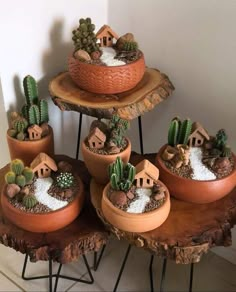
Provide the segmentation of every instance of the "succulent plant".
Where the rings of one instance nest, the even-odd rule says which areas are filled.
[[[223,150],[226,144],[227,140],[227,138],[228,138],[226,133],[224,129],[221,129],[217,132],[214,143],[214,147],[220,150],[220,151],[224,151]]]
[[[38,88],[37,84],[35,80],[32,76],[28,75],[24,77],[23,83],[24,91],[26,99],[26,101],[27,105],[38,104]]]
[[[25,132],[26,128],[27,130],[28,123],[26,119],[22,117],[17,118],[15,121],[14,119],[13,125],[13,129],[17,130],[16,131],[16,133],[23,132]]]
[[[124,135],[126,131],[129,127],[129,123],[128,121],[123,119],[116,115],[113,115],[109,122],[108,127],[108,132],[109,132],[108,136],[108,141],[113,142],[116,146],[120,148],[121,147],[124,145]]]
[[[10,171],[6,173],[5,178],[6,183],[9,184],[14,183],[21,187],[23,187],[27,184],[28,184],[33,180],[34,174],[31,168],[27,167],[24,167],[24,164],[22,160],[18,159],[15,159],[11,161],[10,167]]]
[[[177,145],[178,144],[179,128],[179,123],[180,125],[179,119],[175,118],[171,121],[168,132],[168,145],[173,146],[173,147]]]
[[[72,173],[66,172],[64,173],[62,173],[56,178],[57,184],[60,188],[68,188],[72,186],[74,182],[74,177]]]
[[[74,43],[75,49],[75,51],[79,50],[83,50],[91,54],[91,53],[96,51],[100,51],[99,45],[97,43],[97,39],[95,33],[94,34],[95,27],[90,18],[86,18],[86,19],[81,18],[79,21],[79,25],[80,24],[78,28],[72,31],[73,36],[72,39]]]
[[[138,43],[134,41],[127,41],[124,43],[123,50],[126,51],[137,51],[138,49]]]
[[[221,156],[224,157],[230,157],[231,155],[231,148],[229,146],[225,145],[222,150]]]
[[[179,135],[178,144],[182,144],[187,145],[189,136],[191,134],[192,124],[191,120],[189,119],[185,119],[187,120],[184,120],[181,124],[179,131]]]
[[[127,192],[131,187],[134,180],[136,171],[134,166],[129,163],[125,165],[124,166],[123,162],[120,157],[117,157],[115,162],[113,164],[109,165],[109,173],[110,181],[112,189],[117,190],[123,191]]]
[[[33,195],[28,195],[24,196],[24,197],[22,202],[24,206],[28,209],[33,208],[38,202],[35,196]]]

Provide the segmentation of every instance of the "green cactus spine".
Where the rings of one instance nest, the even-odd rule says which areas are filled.
[[[10,172],[6,173],[5,178],[5,180],[7,184],[11,184],[15,183],[16,179],[16,176],[14,172],[12,171],[8,171]]]
[[[39,104],[40,118],[40,124],[45,123],[47,123],[49,121],[48,108],[48,104],[46,100],[40,100]]]
[[[182,144],[187,145],[189,136],[191,134],[192,124],[191,120],[189,119],[187,119],[183,121],[180,127],[179,139],[178,144]]]
[[[33,195],[26,195],[25,197],[24,195],[23,202],[22,200],[24,206],[28,209],[33,208],[38,202],[35,196]]]
[[[36,105],[31,105],[29,109],[28,115],[29,117],[29,124],[32,125],[39,125],[40,123],[40,114],[39,107]]]
[[[177,145],[178,141],[179,129],[179,121],[176,119],[175,119],[171,121],[168,132],[168,144],[173,147]]]
[[[25,179],[26,184],[30,184],[28,183],[32,182],[33,178],[34,178],[34,174],[31,168],[27,167],[26,166],[23,170],[22,174],[25,178]]]
[[[74,177],[72,173],[64,172],[66,173],[62,173],[56,178],[57,184],[60,188],[68,188],[72,186],[74,182]]]
[[[16,178],[16,184],[21,187],[24,187],[26,184],[26,180],[24,176],[25,175],[17,175]]]
[[[32,76],[28,75],[24,78],[23,83],[24,91],[26,99],[27,104],[30,105],[34,104],[38,104],[38,89],[37,84],[35,80]]]
[[[14,159],[11,163],[10,167],[12,172],[13,172],[17,175],[21,175],[23,171],[24,167],[24,164],[22,160],[18,159]]]

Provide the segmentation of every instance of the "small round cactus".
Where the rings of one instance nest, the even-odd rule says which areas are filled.
[[[74,178],[72,174],[73,173],[64,172],[66,173],[62,173],[56,178],[57,182],[57,185],[61,188],[68,188],[72,186],[74,182]]]
[[[25,167],[22,173],[25,178],[26,184],[28,184],[33,180],[34,174],[31,168],[27,167]]]
[[[21,187],[24,187],[26,184],[26,177],[25,179],[24,175],[17,175],[16,178],[16,184]]]
[[[134,41],[126,41],[124,44],[123,50],[126,51],[137,51],[138,49],[138,43]]]
[[[24,196],[24,197],[22,202],[24,206],[28,209],[33,208],[38,202],[35,196],[33,195],[28,195]]]
[[[5,179],[5,180],[7,184],[14,184],[16,180],[16,176],[14,172],[10,171],[7,173],[6,172]]]
[[[22,160],[18,159],[14,159],[14,161],[13,159],[10,166],[11,170],[12,171],[17,175],[21,175],[24,168],[24,164]]]

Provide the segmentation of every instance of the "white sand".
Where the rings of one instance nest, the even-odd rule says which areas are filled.
[[[126,212],[131,213],[143,213],[144,210],[146,205],[150,200],[150,197],[152,193],[152,190],[148,188],[137,188],[136,191],[138,198],[132,203],[130,205]]]
[[[190,163],[193,170],[193,174],[192,178],[195,180],[212,180],[216,179],[216,178],[215,174],[208,169],[202,162],[202,149],[199,147],[191,147],[190,150]]]
[[[47,192],[51,186],[53,182],[52,178],[48,177],[49,178],[38,178],[35,183],[35,192],[34,194],[37,200],[42,204],[53,210],[57,210],[67,205],[69,203],[66,201],[62,201],[55,198],[49,195]]]
[[[109,47],[103,47],[105,48],[101,48],[103,52],[103,53],[100,59],[104,63],[108,66],[118,66],[125,65],[126,63],[122,61],[115,59],[114,58],[116,54],[116,52],[113,48]]]

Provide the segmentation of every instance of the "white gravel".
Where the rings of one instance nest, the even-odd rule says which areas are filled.
[[[104,63],[108,66],[118,66],[125,65],[126,63],[122,61],[115,59],[114,58],[116,54],[116,52],[113,48],[109,47],[104,47],[106,48],[101,48],[103,52],[103,53],[100,59]]]
[[[131,213],[143,213],[144,210],[147,203],[150,201],[150,197],[152,193],[152,190],[148,188],[137,188],[136,191],[138,198],[132,203],[131,203],[126,212]]]
[[[190,163],[193,170],[193,174],[192,178],[195,180],[215,180],[216,178],[215,174],[208,169],[202,162],[202,149],[199,147],[191,147],[190,150]]]
[[[47,191],[48,191],[51,186],[53,182],[52,178],[48,177],[49,178],[38,178],[35,183],[35,192],[34,194],[38,201],[39,202],[54,211],[59,209],[62,208],[68,204],[68,202],[59,200],[49,195]]]

